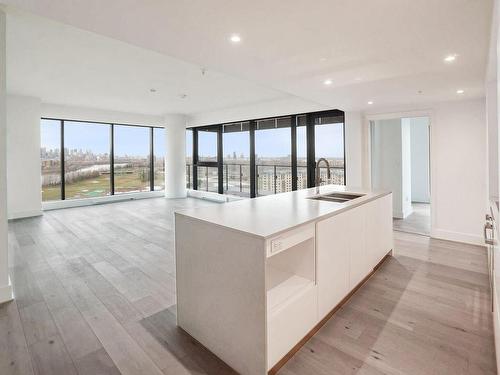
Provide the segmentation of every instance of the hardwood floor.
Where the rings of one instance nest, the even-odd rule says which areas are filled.
[[[413,211],[407,218],[403,219],[398,219],[394,218],[393,221],[394,230],[411,233],[427,235],[430,235],[431,227],[430,204],[422,203],[412,203],[412,207]]]
[[[11,274],[17,300],[0,306],[0,374],[93,374],[234,374],[232,370],[175,326],[175,272],[173,230],[173,211],[182,207],[216,204],[195,199],[165,200],[160,198],[46,212],[43,217],[12,221],[9,226]],[[395,254],[281,370],[280,374],[496,374],[485,252],[479,247],[434,240],[421,236],[396,232]]]

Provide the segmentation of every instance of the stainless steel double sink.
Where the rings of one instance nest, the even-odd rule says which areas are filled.
[[[346,193],[334,192],[336,193],[331,193],[317,196],[309,197],[307,198],[309,199],[325,201],[339,203],[345,203],[351,200],[364,196],[366,194],[352,193]]]

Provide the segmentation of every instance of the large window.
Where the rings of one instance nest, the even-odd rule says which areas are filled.
[[[141,192],[150,190],[150,129],[144,127],[126,126],[116,125],[114,128],[114,176],[115,194],[119,194],[127,192]]]
[[[161,128],[154,128],[153,131],[154,147],[153,145],[154,163],[154,190],[165,190],[165,129]]]
[[[110,195],[111,188],[110,183],[110,125],[92,123],[65,121],[64,130],[64,149],[65,171],[64,175],[65,187],[65,199],[75,199]]]
[[[140,192],[164,189],[165,166],[164,161],[165,150],[164,129],[148,126],[136,126],[53,119],[41,119],[41,162],[42,202],[97,197],[133,192]]]
[[[62,179],[61,168],[61,121],[57,120],[44,120],[41,121],[41,148],[40,152],[41,156],[41,174],[42,196],[42,201],[52,201],[61,199],[61,183]]]
[[[198,162],[217,162],[218,136],[216,129],[204,129],[199,131],[198,132]]]
[[[193,132],[191,129],[187,129],[186,132],[186,188],[190,189],[193,188]]]
[[[191,128],[186,134],[186,143],[187,147],[186,160],[187,186],[199,190],[213,191],[218,193],[252,197],[279,193],[315,186],[315,162],[320,158],[329,160],[332,177],[328,182],[326,166],[322,165],[320,171],[322,183],[345,184],[344,131],[344,112],[337,110],[331,110],[271,118]],[[193,160],[194,168],[190,168],[190,160]]]
[[[197,186],[198,190],[201,190],[218,193],[218,167],[201,166],[197,166],[197,178],[198,184]]]
[[[297,160],[297,190],[308,188],[307,173],[307,138],[306,115],[303,116],[297,116],[296,140]]]
[[[344,116],[326,116],[324,117],[319,117],[315,119],[315,161],[317,162],[319,158],[325,158],[330,163],[331,180],[327,181],[327,168],[324,163],[320,167],[320,176],[323,184],[328,183],[343,185],[345,180],[344,159]]]
[[[221,154],[222,145],[219,144],[220,140],[221,128],[219,125],[214,127],[198,128],[193,138],[197,145],[197,154],[193,155],[195,166],[193,170],[193,179],[196,184],[196,189],[219,193],[222,187],[219,178],[223,175],[220,175],[219,170],[221,166],[220,162],[222,158]]]
[[[241,122],[243,123],[227,124],[223,126],[223,151],[224,193],[241,196],[250,196],[250,141],[249,122]]]
[[[261,120],[256,122],[255,139],[256,175],[257,176],[256,195],[265,195],[291,191],[292,187],[291,148],[291,117]]]

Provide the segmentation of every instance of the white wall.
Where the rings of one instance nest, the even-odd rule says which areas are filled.
[[[12,288],[9,275],[8,250],[8,233],[7,210],[7,140],[6,134],[7,132],[6,115],[6,22],[6,15],[0,5],[0,303],[13,299]]]
[[[399,218],[404,218],[411,213],[411,166],[409,158],[409,148],[410,144],[409,133],[409,125],[403,126],[401,119],[389,119],[374,121],[371,134],[372,153],[371,158],[372,179],[372,188],[382,190],[390,190],[393,194],[393,216]]]
[[[479,244],[484,244],[483,235],[484,216],[487,211],[487,167],[485,101],[484,99],[442,103],[436,105],[431,123],[431,161],[432,207],[434,218],[432,236],[447,239]]]
[[[363,129],[363,117],[361,112],[345,112],[345,135],[346,165],[346,177],[347,185],[351,187],[363,187],[363,174],[362,174],[364,138]]]
[[[496,239],[500,238],[500,230],[498,210],[495,201],[498,201],[499,193],[499,155],[498,151],[499,145],[498,118],[499,114],[498,99],[498,92],[499,88],[498,77],[499,63],[498,54],[500,50],[498,43],[500,40],[499,36],[500,32],[499,22],[500,14],[499,9],[500,1],[494,0],[493,21],[491,26],[490,43],[490,47],[487,71],[486,92],[487,137],[488,155],[488,198],[491,199],[491,207],[497,226]],[[500,373],[500,264],[500,257],[498,256],[499,245],[493,247],[493,252],[498,254],[494,256],[493,294],[494,300],[493,328],[495,339],[495,348],[497,363],[497,372]]]
[[[426,117],[422,117],[418,118],[410,118],[411,144],[411,198],[412,202],[430,203],[429,158],[429,119]]]
[[[412,204],[411,206],[412,198],[412,183],[411,179],[412,175],[411,166],[411,124],[409,119],[402,119],[401,124],[401,174],[402,196],[402,215],[399,217],[405,218],[412,213]]]
[[[497,82],[495,80],[486,84],[486,104],[487,126],[488,164],[488,178],[489,182],[488,187],[488,197],[494,199],[498,199],[499,181],[498,160],[499,156],[498,151],[498,117],[497,104],[498,100],[497,89]]]
[[[92,121],[99,122],[105,122],[123,124],[157,126],[163,126],[164,117],[158,116],[144,115],[140,114],[114,111],[92,108],[79,107],[42,103],[41,108],[41,117],[54,118],[70,120]]]
[[[432,237],[475,244],[484,245],[483,236],[484,215],[487,211],[487,179],[486,104],[484,98],[426,104],[421,107],[399,106],[365,113],[365,129],[369,128],[369,119],[430,116],[430,160]],[[368,182],[370,178],[370,164],[368,156],[363,168],[364,177]],[[364,154],[370,156],[370,145],[366,143]]]
[[[41,215],[40,160],[40,100],[36,98],[9,95],[7,99],[7,178],[8,200],[8,219]]]

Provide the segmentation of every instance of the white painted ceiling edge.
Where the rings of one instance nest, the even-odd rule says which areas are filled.
[[[210,71],[203,72],[198,66],[148,50],[24,12],[9,10],[7,18],[7,35],[8,93],[42,98],[42,102],[145,114],[158,116],[167,113],[183,113],[198,112],[287,97],[288,95],[228,75]]]
[[[187,105],[183,111],[196,119],[213,118],[218,110],[223,114],[240,111],[246,106],[257,108],[266,102],[296,102],[302,100],[304,106],[360,110],[465,99],[484,96],[484,89],[493,1],[439,0],[403,0],[389,4],[384,0],[362,1],[319,0],[314,3],[292,0],[285,3],[259,0],[252,2],[214,0],[209,2],[201,0],[182,2],[175,1],[139,2],[132,0],[108,0],[105,5],[99,0],[76,1],[24,0],[3,0],[6,4],[17,6],[51,19],[152,51],[196,67],[208,67],[208,71],[238,82],[228,90],[236,100],[248,92],[238,86],[253,85],[255,97],[245,98],[238,103],[211,105],[219,99],[217,91],[211,83],[200,101],[208,103],[208,108]],[[237,46],[231,44],[227,39],[233,31],[241,34],[242,42]],[[455,64],[443,64],[443,57],[451,52],[459,55]],[[465,94],[457,98],[457,88],[465,89]],[[332,85],[324,86],[323,80],[332,79]],[[159,102],[168,108],[168,98]],[[367,101],[375,101],[372,107]]]
[[[86,107],[64,105],[48,103],[41,103],[41,118],[54,118],[68,120],[73,120],[97,122],[101,122],[105,121],[110,123],[136,125],[149,126],[163,126],[165,122],[164,116],[147,115],[143,114]]]

